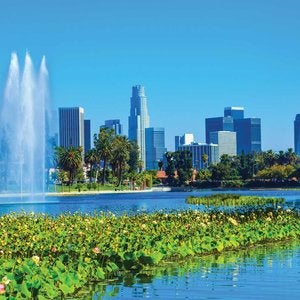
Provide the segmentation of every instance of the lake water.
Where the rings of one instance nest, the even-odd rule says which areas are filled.
[[[91,213],[97,211],[111,211],[115,213],[136,212],[149,212],[162,209],[173,210],[195,208],[195,206],[185,204],[185,198],[189,195],[207,195],[212,193],[212,191],[207,191],[179,192],[129,193],[88,195],[68,196],[49,196],[43,199],[38,196],[34,198],[18,197],[0,197],[0,214],[5,214],[11,212],[20,212],[22,211],[40,213],[45,213],[55,215],[67,212],[78,212]],[[300,190],[275,190],[259,191],[228,191],[231,193],[238,193],[246,195],[255,195],[273,197],[284,197],[288,206],[300,208]]]
[[[90,287],[87,298],[100,299],[133,299],[137,298],[182,299],[300,299],[300,241],[296,242],[281,244],[244,251],[226,253],[221,256],[212,256],[166,264],[144,273],[138,277],[130,275],[113,282]],[[120,194],[110,194],[67,196],[62,197],[50,196],[42,200],[38,197],[33,199],[12,197],[0,197],[0,215],[12,212],[25,212],[44,213],[55,215],[68,212],[76,212],[91,213],[101,211],[111,211],[116,213],[135,212],[149,212],[164,209],[173,210],[195,208],[195,206],[185,204],[185,198],[189,195],[208,195],[213,191],[194,191],[192,192],[167,192]],[[259,191],[229,191],[235,193],[240,193],[246,195],[253,195],[279,197],[285,197],[287,207],[300,209],[300,190],[275,190]]]
[[[246,251],[230,252],[217,256],[211,256],[195,259],[182,263],[180,267],[172,265],[159,268],[152,272],[149,272],[135,279],[127,278],[111,284],[92,287],[95,292],[93,293],[94,299],[110,299],[114,297],[116,299],[154,298],[159,299],[223,299],[252,299],[261,299],[265,300],[284,299],[299,299],[300,295],[300,241],[289,244],[281,244],[274,246],[260,247]]]

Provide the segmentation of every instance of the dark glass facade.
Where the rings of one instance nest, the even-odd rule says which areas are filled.
[[[132,93],[130,111],[130,115],[128,119],[128,137],[130,141],[136,141],[139,147],[140,151],[140,158],[143,162],[144,166],[146,165],[146,159],[145,136],[145,128],[149,128],[149,118],[147,106],[147,99],[145,95],[145,90],[143,86],[139,85],[132,87]]]
[[[76,147],[80,147],[78,146],[84,147],[84,112],[83,108],[79,107],[72,107],[70,108],[59,108],[59,144],[61,147],[68,148],[71,146]]]
[[[151,127],[145,129],[146,139],[146,169],[149,170],[158,170],[158,161],[163,160],[163,157],[167,150],[165,147],[165,132],[164,128],[155,128]]]
[[[234,121],[234,131],[236,131],[237,137],[237,154],[241,154],[243,151],[246,155],[248,153],[257,152],[261,152],[261,119],[259,118],[246,118],[244,119],[238,119]]]
[[[300,114],[297,114],[294,123],[294,142],[295,152],[299,157],[300,155]]]
[[[233,118],[229,116],[230,117],[221,117],[209,118],[205,119],[206,137],[206,143],[209,144],[211,143],[210,138],[210,132],[223,131],[234,131],[234,125]]]
[[[116,135],[123,135],[123,127],[120,121],[120,119],[113,119],[111,120],[107,120],[106,119],[105,124],[104,126],[100,126],[102,127],[114,129]]]
[[[91,121],[89,120],[84,120],[84,150],[85,152],[90,150],[91,148]]]
[[[228,117],[228,116],[233,118],[234,120],[239,119],[244,119],[244,108],[240,107],[225,107],[224,110],[224,117]]]

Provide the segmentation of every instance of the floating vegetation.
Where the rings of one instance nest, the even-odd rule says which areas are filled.
[[[0,217],[0,231],[1,235],[0,248],[0,299],[14,298],[49,299],[71,297],[77,297],[87,284],[117,277],[128,272],[138,273],[146,269],[150,266],[155,266],[171,260],[175,261],[190,257],[222,252],[226,250],[233,250],[244,249],[254,245],[289,239],[300,239],[300,217],[298,211],[269,208],[260,208],[242,213],[238,212],[201,212],[192,210],[177,212],[158,212],[147,214],[115,216],[114,214],[85,215],[81,214],[66,214],[56,217],[47,215],[21,214],[11,214]]]
[[[237,194],[213,194],[213,195],[197,197],[198,196],[188,196],[186,199],[186,203],[190,204],[210,206],[249,206],[266,205],[270,205],[284,204],[284,198],[268,197],[248,196],[244,196]]]

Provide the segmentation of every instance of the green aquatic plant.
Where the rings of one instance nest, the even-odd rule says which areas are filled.
[[[0,299],[15,298],[52,299],[78,295],[84,286],[91,283],[117,277],[128,272],[138,273],[150,266],[155,266],[170,260],[182,260],[188,257],[206,255],[212,253],[218,254],[226,250],[231,250],[247,248],[252,246],[287,239],[300,239],[300,223],[299,212],[288,210],[269,208],[247,210],[244,214],[237,212],[201,212],[192,210],[177,212],[158,212],[147,214],[116,216],[112,213],[88,215],[80,214],[64,214],[59,216],[39,215],[22,213],[5,215],[0,217],[0,232],[1,236],[0,247]]]
[[[268,197],[249,196],[245,196],[237,194],[214,194],[207,196],[188,196],[186,199],[186,203],[190,204],[210,206],[247,206],[266,205],[270,205],[284,204],[284,198]]]

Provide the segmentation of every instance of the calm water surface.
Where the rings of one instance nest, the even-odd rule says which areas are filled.
[[[128,279],[108,285],[103,285],[94,287],[94,299],[132,299],[139,298],[180,299],[263,299],[271,300],[274,299],[300,299],[300,242],[296,242],[292,244],[261,247],[246,251],[233,252],[218,256],[211,256],[187,261],[179,267],[172,266],[159,269],[132,280]]]
[[[21,198],[13,197],[0,197],[0,214],[5,214],[11,212],[19,212],[24,211],[29,212],[53,214],[59,214],[67,212],[78,212],[91,213],[95,211],[111,211],[116,213],[135,212],[143,211],[148,212],[163,209],[182,209],[195,208],[195,206],[185,204],[185,198],[189,195],[207,195],[213,193],[212,191],[194,191],[192,192],[164,192],[142,193],[103,194],[93,195],[65,196],[58,197],[56,196],[50,196],[43,199],[39,197],[31,199],[25,197]],[[288,206],[300,208],[300,190],[288,190],[284,191],[278,190],[263,191],[225,191],[232,193],[238,193],[246,195],[254,195],[274,197],[285,197]]]

